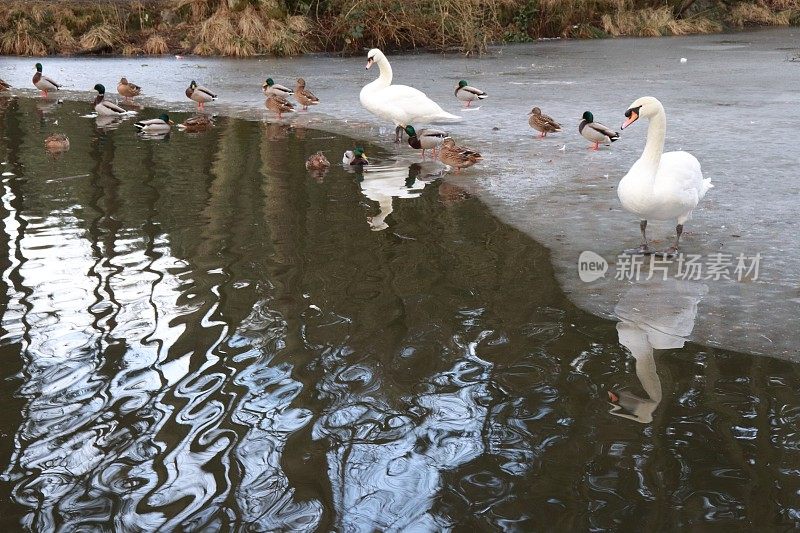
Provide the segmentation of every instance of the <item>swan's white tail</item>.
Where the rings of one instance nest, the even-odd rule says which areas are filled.
[[[433,114],[423,118],[417,119],[417,122],[438,123],[450,123],[462,121],[462,117],[451,114],[444,111],[442,111],[439,113]]]
[[[703,198],[709,189],[713,188],[714,186],[711,182],[711,178],[705,178],[704,180],[703,178],[703,183],[702,188],[700,194],[700,198]]]

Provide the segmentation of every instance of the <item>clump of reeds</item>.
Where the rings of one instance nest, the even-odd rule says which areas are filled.
[[[104,51],[113,51],[116,45],[122,41],[122,30],[117,26],[107,23],[94,26],[81,36],[79,40],[79,44],[83,51],[91,52]]]
[[[613,36],[655,36],[678,35],[710,33],[721,30],[721,25],[704,17],[676,18],[672,9],[668,5],[657,8],[645,8],[639,9],[627,8],[621,9],[613,13],[603,15],[601,20],[603,28],[607,33]]]
[[[296,55],[306,49],[305,36],[310,24],[301,16],[284,17],[284,20],[269,17],[260,9],[250,4],[240,11],[230,10],[225,3],[216,9],[200,26],[199,36],[193,48],[193,52],[199,55],[222,55],[244,57],[261,54]],[[198,2],[194,1],[187,5],[195,6]]]
[[[11,55],[31,55],[38,56],[47,54],[47,47],[43,41],[38,37],[30,20],[24,18],[20,18],[15,21],[4,31],[0,37],[0,53]]]
[[[162,55],[169,52],[169,45],[166,39],[162,36],[158,34],[153,34],[148,37],[143,46],[142,49],[145,54],[154,55]]]
[[[758,2],[743,2],[735,5],[731,10],[728,16],[728,21],[733,25],[739,27],[747,25],[763,25],[782,26],[789,25],[792,14],[792,4],[796,4],[796,2],[773,2],[774,7],[770,7],[765,4]]]
[[[415,2],[407,2],[400,0],[329,0],[329,11],[321,17],[323,46],[352,51],[374,46],[390,50],[421,48],[444,50],[481,51],[491,41],[500,40],[505,29],[504,11],[519,3],[512,0],[422,0]]]
[[[56,27],[56,31],[53,35],[53,41],[60,54],[69,54],[74,53],[77,49],[77,41],[70,30],[64,24],[60,24]]]

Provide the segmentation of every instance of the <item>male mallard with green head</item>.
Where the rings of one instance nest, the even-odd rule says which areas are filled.
[[[529,125],[536,130],[540,132],[540,137],[546,137],[547,133],[561,132],[561,125],[547,115],[543,114],[539,107],[534,107],[529,114]]]
[[[171,120],[167,114],[162,114],[157,118],[139,121],[134,124],[135,127],[139,129],[142,133],[151,134],[165,134],[171,132],[171,125],[175,123]]]
[[[591,112],[587,111],[582,114],[582,120],[579,125],[579,133],[588,140],[594,143],[592,149],[596,151],[599,150],[599,144],[613,142],[619,139],[619,133],[598,122],[594,122],[594,118]]]
[[[62,85],[56,82],[52,79],[42,74],[43,68],[41,63],[35,63],[36,72],[32,78],[33,83],[42,93],[42,97],[47,97],[49,91],[56,91],[60,89]]]
[[[116,104],[105,100],[105,87],[101,84],[96,84],[93,89],[98,92],[98,94],[93,103],[94,110],[101,116],[119,116],[127,114],[127,111]]]
[[[456,145],[455,141],[450,137],[446,137],[442,143],[439,155],[440,161],[446,165],[455,168],[457,173],[463,168],[467,168],[482,160],[482,156],[477,152],[467,148]]]
[[[267,78],[265,82],[262,86],[263,92],[265,96],[269,96],[273,95],[280,96],[285,98],[294,94],[292,90],[285,86],[278,84],[276,84],[272,78]]]
[[[357,147],[353,150],[349,150],[345,152],[343,156],[342,163],[346,165],[361,166],[369,164],[368,158],[361,147]]]
[[[405,131],[409,137],[408,144],[413,148],[418,149],[422,149],[423,160],[425,157],[425,149],[432,149],[435,158],[436,152],[436,148],[441,145],[444,139],[448,137],[447,133],[441,130],[430,128],[425,128],[417,131],[413,126],[409,125],[405,127]]]
[[[192,80],[185,92],[186,96],[192,100],[198,103],[198,109],[204,109],[205,103],[216,100],[217,96],[207,88],[199,85],[193,80]]]
[[[460,80],[455,90],[455,96],[460,100],[466,103],[466,107],[470,107],[472,101],[485,99],[489,96],[483,91],[474,87],[470,86],[466,80]]]

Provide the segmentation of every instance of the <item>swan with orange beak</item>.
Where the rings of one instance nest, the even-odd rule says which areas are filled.
[[[672,255],[677,252],[684,224],[691,216],[693,211],[709,189],[713,187],[710,179],[703,178],[700,163],[693,155],[685,151],[663,152],[664,148],[666,125],[666,114],[660,101],[653,97],[643,97],[634,101],[625,112],[626,119],[622,125],[622,129],[629,127],[641,117],[647,118],[649,123],[644,151],[620,182],[617,190],[619,198],[624,208],[639,217],[642,242],[640,247],[629,252],[651,254],[645,232],[648,220],[677,220],[675,243],[662,254]]]

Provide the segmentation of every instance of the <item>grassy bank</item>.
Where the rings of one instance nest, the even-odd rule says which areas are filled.
[[[800,0],[772,0],[744,1],[720,0],[259,0],[5,0],[0,5],[0,54],[21,55],[72,54],[160,54],[171,53],[246,57],[260,54],[291,55],[314,51],[359,53],[366,47],[378,46],[391,51],[417,48],[435,50],[480,51],[492,42],[525,42],[544,37],[596,38],[618,36],[651,36],[717,32],[724,28],[754,25],[787,25],[800,23]]]

